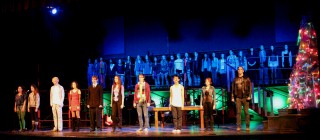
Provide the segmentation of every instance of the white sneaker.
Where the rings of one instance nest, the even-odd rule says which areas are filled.
[[[178,129],[177,128],[176,133],[181,133],[181,131],[182,130]]]
[[[171,131],[173,132],[171,133],[176,133],[178,131],[175,129]]]
[[[144,131],[146,133],[148,133],[148,128],[145,128]]]

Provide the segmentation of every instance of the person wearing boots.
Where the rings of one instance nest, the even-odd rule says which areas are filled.
[[[79,131],[80,119],[80,111],[81,95],[81,91],[78,87],[78,83],[75,81],[74,80],[71,84],[71,88],[72,88],[69,92],[68,96],[69,104],[69,109],[71,112],[71,117],[72,115],[71,121],[72,131]]]
[[[236,113],[237,127],[237,131],[240,131],[241,129],[241,114],[242,106],[244,106],[245,119],[246,123],[246,130],[249,131],[250,129],[250,116],[248,111],[251,98],[252,86],[250,78],[246,76],[244,76],[244,68],[241,66],[239,66],[237,70],[238,72],[238,73],[237,77],[235,77],[232,83],[231,100],[236,102]]]
[[[112,113],[111,118],[113,122],[112,132],[115,132],[116,126],[118,126],[120,132],[122,128],[122,110],[124,106],[124,87],[122,84],[122,82],[120,76],[119,77],[118,75],[114,77],[114,81],[111,90],[111,103],[110,107],[112,107]]]
[[[27,110],[30,114],[30,116],[32,123],[32,127],[31,131],[37,130],[38,124],[38,111],[40,103],[40,97],[37,86],[34,84],[32,84],[30,88],[31,90],[31,92],[28,97],[28,105]]]
[[[214,125],[213,110],[217,109],[216,108],[216,94],[214,86],[212,86],[212,82],[211,78],[206,78],[205,81],[205,86],[202,87],[202,90],[200,102],[201,108],[203,108],[204,112],[205,130],[206,131],[208,131],[209,129],[209,123],[210,121],[210,131],[211,131],[215,130],[213,128]]]

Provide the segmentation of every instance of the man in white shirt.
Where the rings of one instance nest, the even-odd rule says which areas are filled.
[[[65,95],[64,88],[59,84],[59,80],[58,77],[53,77],[52,80],[53,85],[50,90],[50,105],[52,108],[53,117],[54,123],[54,129],[53,127],[52,131],[62,131],[63,129],[63,123],[62,112],[62,108],[64,104],[63,103]]]

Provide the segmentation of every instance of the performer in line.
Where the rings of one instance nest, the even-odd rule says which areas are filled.
[[[57,77],[53,77],[52,80],[53,86],[51,87],[50,94],[50,104],[52,108],[53,117],[54,121],[54,129],[53,127],[52,131],[62,131],[63,129],[63,123],[62,112],[62,108],[64,105],[65,92],[63,86],[62,87],[59,83],[59,78]]]
[[[95,129],[96,127],[98,131],[102,131],[102,121],[103,97],[103,88],[102,86],[98,84],[98,77],[96,76],[92,76],[92,84],[93,85],[89,86],[88,91],[87,108],[89,108],[90,116],[90,132],[95,131]]]
[[[81,110],[80,106],[81,100],[81,91],[78,87],[78,83],[75,81],[74,80],[71,84],[71,88],[72,88],[69,92],[68,96],[69,106],[69,110],[71,111],[72,121],[71,123],[72,127],[72,131],[79,131],[80,121],[80,110]]]
[[[24,89],[23,86],[18,86],[17,92],[18,92],[15,96],[14,112],[16,112],[18,116],[19,125],[20,127],[19,131],[22,132],[27,130],[25,124],[25,119],[26,103],[26,93],[24,93]]]
[[[170,105],[169,110],[172,111],[174,128],[173,133],[181,133],[182,125],[182,110],[184,107],[184,86],[179,83],[180,79],[178,75],[175,75],[173,78],[174,83],[175,84],[170,87]]]
[[[243,105],[245,116],[246,126],[246,130],[249,131],[250,129],[250,116],[248,111],[249,107],[250,99],[251,101],[251,96],[252,88],[250,78],[246,76],[244,76],[244,68],[241,66],[239,66],[237,72],[238,70],[238,74],[237,77],[233,80],[232,85],[231,98],[232,102],[236,101],[236,113],[237,127],[237,131],[240,131],[241,129],[241,113],[242,107]]]
[[[148,111],[148,107],[149,107],[151,102],[150,91],[150,85],[146,82],[145,81],[145,77],[143,74],[139,74],[139,81],[135,86],[134,99],[133,106],[138,109],[137,110],[139,123],[139,129],[136,131],[139,132],[145,131],[143,132],[147,133],[148,132],[149,124]],[[144,116],[144,121],[143,123],[143,118]],[[143,112],[143,116],[142,115]]]
[[[200,103],[201,107],[203,107],[204,112],[205,130],[206,131],[208,131],[209,129],[209,123],[210,121],[210,131],[211,131],[215,130],[213,128],[214,125],[213,110],[217,109],[216,108],[216,94],[214,86],[212,86],[212,82],[211,78],[206,78],[205,81],[205,86],[202,87],[201,99]]]
[[[38,111],[40,104],[40,98],[39,91],[36,85],[34,84],[32,84],[30,88],[31,90],[31,92],[28,97],[28,112],[30,112],[30,116],[32,123],[32,129],[31,129],[32,131],[37,130],[38,124]]]
[[[121,80],[120,76],[115,76],[114,78],[114,82],[111,89],[111,103],[110,107],[112,107],[112,114],[111,118],[113,122],[112,131],[113,132],[115,132],[116,126],[118,126],[120,132],[122,128],[122,110],[124,106],[124,87]]]

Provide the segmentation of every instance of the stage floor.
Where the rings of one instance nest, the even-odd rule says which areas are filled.
[[[57,139],[61,140],[66,139],[140,139],[163,139],[167,140],[172,139],[212,139],[221,139],[225,140],[234,139],[244,139],[261,140],[259,139],[268,140],[299,140],[304,139],[307,137],[305,132],[291,131],[267,131],[263,130],[263,125],[259,122],[251,122],[250,131],[246,131],[244,125],[241,131],[236,131],[236,124],[219,125],[221,126],[215,125],[214,127],[214,131],[208,132],[200,129],[199,125],[189,126],[183,127],[183,128],[180,134],[176,134],[172,133],[173,128],[172,124],[167,124],[164,128],[160,128],[156,129],[153,127],[150,128],[148,133],[141,132],[137,133],[138,126],[124,126],[121,132],[117,131],[113,133],[111,132],[112,128],[108,126],[101,130],[103,131],[96,131],[90,132],[89,127],[81,128],[79,132],[72,132],[71,129],[66,128],[60,132],[51,132],[50,129],[43,130],[39,130],[34,132],[29,131],[21,132],[15,130],[13,131],[0,131],[0,139],[21,139],[44,140]]]

